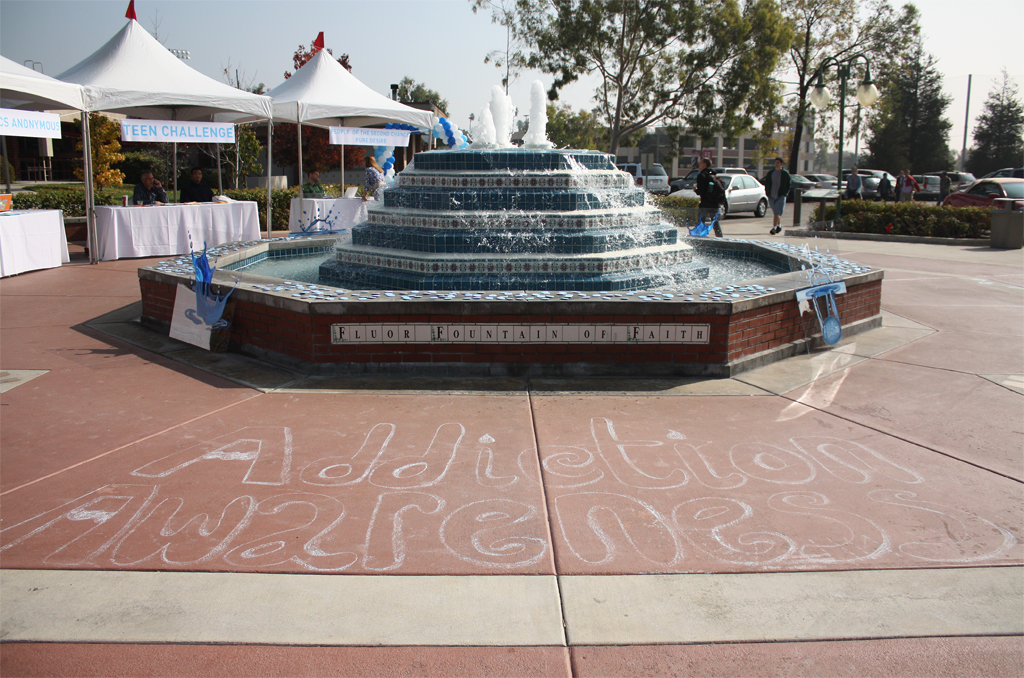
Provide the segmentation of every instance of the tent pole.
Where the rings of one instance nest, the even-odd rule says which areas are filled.
[[[177,201],[177,193],[178,189],[177,184],[178,173],[177,158],[177,143],[172,141],[173,167],[173,182],[174,200],[168,200],[173,203]]]
[[[3,170],[4,177],[5,179],[6,193],[11,194],[10,179],[10,173],[8,165],[8,157],[6,145],[6,137],[0,135],[0,154],[2,154]]]
[[[234,180],[234,185],[236,190],[240,188],[239,184],[240,180],[240,152],[238,140],[236,137],[236,144],[235,142],[236,152],[236,161],[235,166],[236,170]]]
[[[272,198],[271,194],[272,188],[272,131],[273,121],[272,118],[268,120],[267,145],[267,208],[266,212],[267,226],[267,235],[268,241],[272,236],[272,213]]]
[[[302,196],[301,191],[303,171],[302,154],[302,143],[301,124],[300,109],[299,111],[300,104],[296,101],[297,111],[297,123],[298,157],[298,175],[297,182],[300,187],[300,199]]]
[[[299,215],[296,217],[300,224],[304,205],[304,195],[302,178],[303,176],[302,150],[301,119],[301,105],[297,100],[296,104],[297,114],[297,129],[298,163],[298,168],[299,200]],[[289,214],[289,232],[291,227],[291,217]]]
[[[81,121],[83,136],[83,175],[85,194],[85,207],[87,223],[87,242],[89,250],[89,258],[90,264],[97,264],[99,260],[98,253],[98,241],[94,209],[93,181],[91,143],[91,132],[88,112],[83,111]]]
[[[221,170],[221,152],[220,143],[215,144],[217,159],[218,185],[219,194],[223,194],[223,184]]]

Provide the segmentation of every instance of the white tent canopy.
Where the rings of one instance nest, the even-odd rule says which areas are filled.
[[[240,90],[201,74],[177,58],[134,20],[129,20],[122,30],[89,57],[58,76],[63,81],[83,85],[87,110],[115,112],[154,119],[209,120],[216,112],[229,111],[245,113],[261,118],[270,118],[272,114],[271,99]]]
[[[0,56],[0,108],[18,108],[34,110],[84,110],[83,91],[81,86],[60,81],[30,69],[7,58]]]
[[[274,103],[274,120],[298,123],[299,152],[298,161],[299,184],[302,184],[301,128],[303,124],[327,128],[334,126],[362,127],[397,122],[415,125],[426,131],[432,127],[432,113],[400,103],[374,91],[355,77],[324,49],[320,49],[313,57],[284,82],[268,92]],[[217,118],[231,120],[234,116],[226,115]],[[344,162],[342,168],[342,181],[344,184]]]
[[[242,91],[203,75],[182,62],[154,38],[133,18],[104,45],[84,60],[58,76],[63,81],[83,86],[85,110],[113,112],[153,119],[194,120],[211,120],[216,113],[228,111],[266,119],[272,118],[272,102],[269,97]],[[95,222],[92,189],[91,151],[87,144],[86,161],[90,166],[87,172],[86,193],[90,237],[95,244]],[[267,229],[271,229],[271,191],[269,178],[270,152],[268,139]],[[88,116],[83,116],[83,134],[88,145]],[[173,181],[177,181],[176,152]],[[90,256],[95,258],[96,247],[91,247]]]
[[[393,122],[408,123],[429,131],[432,125],[432,114],[395,101],[371,89],[356,78],[325,50],[322,49],[288,79],[267,93],[274,101],[274,121],[289,121],[321,127],[340,126],[363,127]]]

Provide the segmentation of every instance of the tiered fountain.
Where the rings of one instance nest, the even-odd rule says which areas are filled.
[[[472,149],[461,151],[436,151],[418,154],[413,167],[400,173],[396,186],[384,192],[384,208],[371,210],[368,221],[353,228],[351,244],[339,244],[337,259],[321,266],[321,282],[355,288],[465,290],[632,290],[658,288],[670,280],[665,271],[671,267],[678,279],[706,277],[707,267],[694,267],[692,247],[679,241],[677,228],[662,221],[662,212],[645,204],[645,194],[628,175],[616,169],[609,155],[590,151],[558,151],[547,149]]]

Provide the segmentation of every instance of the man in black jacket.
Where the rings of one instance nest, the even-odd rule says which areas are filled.
[[[760,181],[765,187],[766,193],[773,212],[773,227],[769,233],[773,235],[782,231],[781,220],[787,197],[791,187],[791,176],[784,168],[784,161],[778,156],[775,160],[775,169],[768,172]]]
[[[211,189],[202,183],[203,174],[202,169],[198,167],[194,167],[191,171],[191,183],[182,188],[180,198],[181,203],[199,202],[204,203],[213,201],[213,193]]]
[[[716,237],[723,237],[720,221],[722,205],[724,201],[724,190],[721,190],[720,184],[715,177],[715,173],[711,169],[709,160],[705,158],[700,161],[701,170],[696,179],[694,190],[700,198],[698,214],[705,222],[712,222]]]

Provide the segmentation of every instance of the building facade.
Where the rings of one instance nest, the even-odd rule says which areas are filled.
[[[721,134],[705,138],[694,135],[680,136],[678,148],[673,148],[672,141],[664,127],[659,127],[644,136],[637,147],[619,147],[616,161],[620,163],[633,162],[642,164],[648,162],[661,163],[670,177],[676,178],[685,176],[691,168],[696,167],[701,157],[709,157],[713,167],[741,167],[751,174],[761,176],[773,166],[774,155],[764,158],[759,157],[757,140],[749,136],[727,137]],[[816,147],[812,132],[805,127],[801,143],[798,162],[798,173],[815,172]],[[788,137],[788,131],[778,132],[775,138],[781,142]],[[783,152],[783,156],[788,162],[788,154]]]

